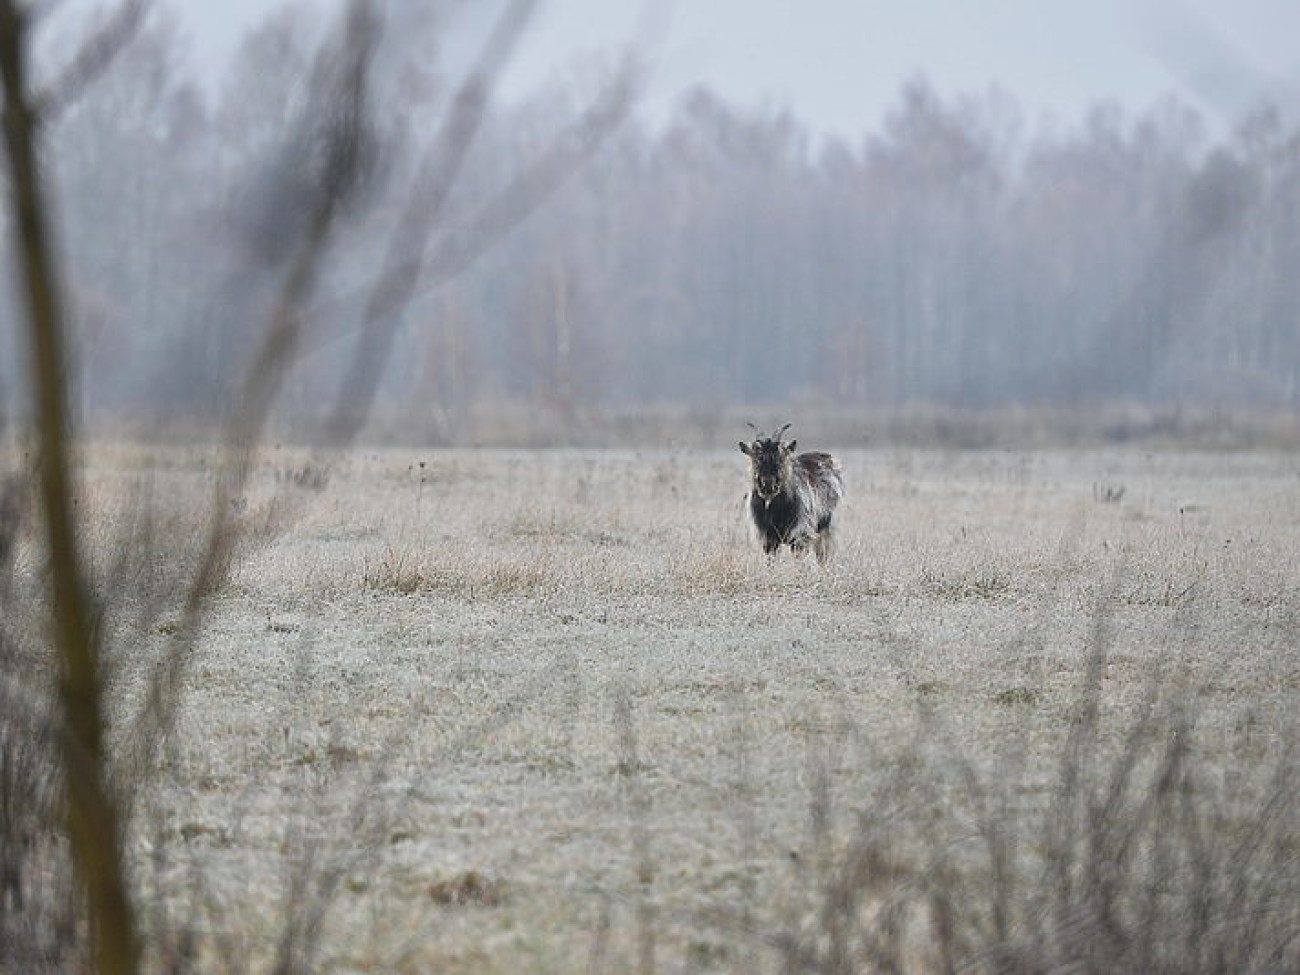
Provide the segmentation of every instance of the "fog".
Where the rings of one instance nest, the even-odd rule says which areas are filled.
[[[1135,107],[1100,95],[1073,115],[1045,118],[1040,105],[1002,86],[940,87],[923,67],[886,96],[880,118],[856,132],[776,102],[689,84],[666,98],[663,77],[681,78],[679,52],[644,37],[631,107],[593,119],[592,111],[630,76],[618,47],[540,69],[523,33],[510,63],[532,65],[489,105],[441,206],[409,300],[398,303],[373,408],[387,430],[423,442],[453,442],[485,416],[511,409],[586,425],[662,408],[788,417],[803,409],[854,411],[1053,409],[1087,414],[1111,408],[1284,411],[1300,410],[1300,133],[1275,68],[1252,63],[1206,19],[1153,19],[1141,28],[1188,86]],[[311,131],[328,109],[312,99],[317,45],[329,42],[318,5],[296,5],[255,16],[218,69],[185,38],[183,18],[158,8],[111,66],[47,130],[45,150],[72,309],[78,413],[88,427],[219,418],[239,384],[302,234],[315,174]],[[335,398],[375,314],[361,298],[389,255],[430,143],[452,109],[455,88],[473,58],[447,38],[465,34],[464,10],[392,4],[382,30],[367,102],[365,179],[337,214],[322,273],[307,302],[305,340],[285,378],[276,413],[285,430],[311,431]],[[0,391],[8,415],[22,415],[23,353],[11,312],[0,326]],[[56,9],[43,29],[42,63],[56,61],[85,23]]]

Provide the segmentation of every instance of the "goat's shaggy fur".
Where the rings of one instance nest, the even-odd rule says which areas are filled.
[[[825,564],[832,556],[835,509],[843,495],[842,473],[838,460],[829,453],[815,451],[795,454],[797,441],[782,442],[781,437],[790,424],[786,424],[770,437],[759,435],[751,442],[740,442],[739,449],[750,458],[751,488],[746,501],[765,554],[773,555],[784,543],[799,555],[811,547],[821,563]]]

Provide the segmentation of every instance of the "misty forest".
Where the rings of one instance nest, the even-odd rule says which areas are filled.
[[[1172,98],[1138,113],[1100,102],[1083,118],[1032,123],[1009,93],[940,93],[921,76],[903,87],[884,123],[853,141],[823,136],[780,108],[735,104],[697,89],[652,120],[607,94],[629,84],[623,58],[580,64],[529,97],[492,103],[444,209],[418,290],[402,312],[374,412],[408,440],[451,443],[509,406],[571,427],[672,404],[700,421],[736,405],[774,416],[783,403],[857,410],[1059,408],[1083,417],[1102,407],[1290,412],[1300,405],[1300,135],[1266,104],[1228,130]],[[213,416],[232,390],[305,219],[322,113],[313,101],[312,58],[318,32],[292,7],[272,13],[247,35],[223,79],[209,86],[196,79],[175,24],[156,16],[48,133],[47,162],[57,199],[81,382],[77,407],[91,425]],[[282,419],[310,427],[355,351],[361,284],[374,274],[419,158],[455,87],[432,13],[402,32],[405,49],[385,51],[368,97],[362,186],[351,194],[309,314],[308,340],[282,394]],[[564,141],[582,143],[583,165],[567,168],[533,201],[527,186]],[[12,327],[4,328],[2,380],[10,411],[23,399]],[[514,193],[510,232],[484,234]]]

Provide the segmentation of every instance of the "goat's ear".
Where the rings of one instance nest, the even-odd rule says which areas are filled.
[[[738,445],[741,452],[747,455],[751,455],[751,449],[750,445],[741,440]]]
[[[783,446],[784,451],[789,454],[793,454],[797,445],[797,440],[792,440],[785,444]]]

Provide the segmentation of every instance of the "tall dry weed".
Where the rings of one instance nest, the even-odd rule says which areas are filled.
[[[999,730],[1005,741],[976,747],[952,729],[952,717],[924,697],[919,699],[916,742],[872,772],[878,785],[851,810],[852,824],[843,835],[831,829],[826,789],[810,794],[820,856],[802,869],[808,899],[779,918],[768,944],[788,972],[1121,972],[1217,973],[1290,971],[1300,964],[1300,771],[1295,715],[1246,707],[1236,712],[1227,731],[1203,719],[1205,685],[1186,681],[1176,665],[1185,648],[1172,648],[1168,666],[1155,668],[1139,698],[1112,703],[1106,669],[1114,645],[1113,616],[1120,599],[1113,592],[1095,607],[1091,632],[1079,655],[1076,685],[1053,733],[1042,734],[1034,695],[1017,698],[1028,710],[1012,709]],[[1192,627],[1171,632],[1171,639],[1198,640]]]

